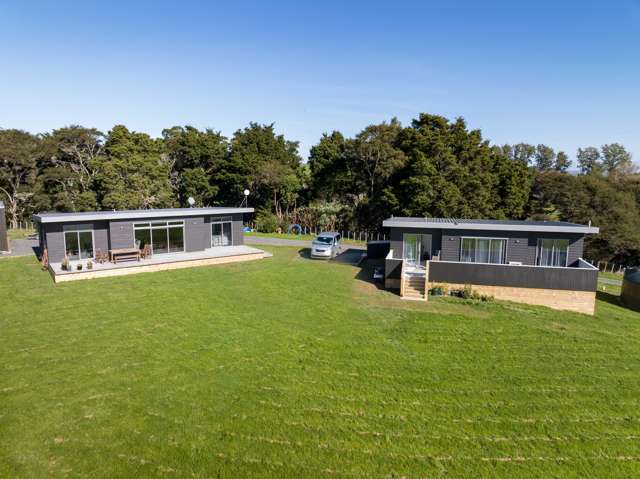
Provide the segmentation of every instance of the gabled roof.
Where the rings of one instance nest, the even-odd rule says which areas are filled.
[[[146,219],[180,217],[220,215],[243,213],[250,213],[254,212],[254,208],[216,207],[209,207],[205,208],[180,208],[158,209],[136,210],[122,210],[68,213],[56,212],[44,212],[33,215],[33,221],[43,223],[56,223],[84,221],[94,221],[136,219],[142,220]]]
[[[468,219],[446,218],[391,217],[383,221],[383,227],[425,228],[434,229],[453,229],[476,230],[501,231],[552,232],[594,234],[599,233],[599,228],[588,225],[559,221],[513,220]]]

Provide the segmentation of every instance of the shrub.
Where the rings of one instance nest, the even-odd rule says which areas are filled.
[[[257,213],[255,222],[257,230],[261,232],[268,233],[273,233],[277,231],[279,226],[278,218],[274,214],[266,210],[262,210]]]
[[[446,295],[448,291],[448,288],[444,285],[434,285],[429,291],[431,295],[438,296]]]
[[[472,289],[471,285],[465,285],[463,289],[459,291],[459,297],[464,299],[475,300],[485,302],[491,301],[495,298],[489,295],[483,294],[477,292]]]

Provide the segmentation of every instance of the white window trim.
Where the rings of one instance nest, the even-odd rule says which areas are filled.
[[[133,244],[136,248],[136,243],[135,232],[141,230],[164,230],[168,233],[168,229],[173,228],[183,228],[183,247],[181,251],[167,251],[167,253],[152,253],[155,254],[169,254],[182,253],[186,252],[186,235],[185,220],[168,220],[166,221],[157,221],[141,222],[137,223],[139,225],[146,225],[144,226],[137,226],[136,227],[136,223],[133,223]],[[151,226],[152,223],[164,223],[164,226]],[[168,225],[169,222],[176,222],[180,221],[180,224]],[[167,242],[169,239],[167,235]],[[152,242],[153,244],[153,238],[151,238]]]
[[[78,245],[78,252],[79,258],[76,260],[69,260],[72,261],[81,261],[85,260],[94,259],[96,251],[95,246],[95,238],[94,229],[93,228],[89,229],[79,229],[63,230],[63,240],[64,252],[65,258],[67,255],[66,234],[70,233],[74,233],[77,235]],[[83,258],[81,253],[80,244],[79,233],[85,233],[87,232],[90,231],[92,235],[92,249],[93,255],[89,258]]]
[[[474,236],[461,236],[460,239],[459,258],[459,262],[463,263],[478,264],[507,264],[508,260],[507,259],[508,248],[509,238],[501,237],[496,237]],[[462,261],[462,256],[463,240],[466,239],[471,239],[478,240],[476,239],[505,241],[503,255],[503,263],[492,263],[478,262]]]
[[[569,256],[569,252],[571,244],[570,240],[566,238],[538,238],[536,246],[536,260],[535,265],[539,267],[568,267]],[[565,266],[550,265],[540,265],[541,253],[542,249],[541,244],[542,241],[553,241],[554,243],[552,254],[552,259],[555,254],[555,241],[566,241],[567,243],[565,259]]]
[[[221,246],[213,246],[213,224],[224,224],[228,223],[231,225],[230,228],[231,235],[230,240],[230,244],[227,246],[233,246],[234,235],[233,234],[233,219],[227,220],[223,219],[211,218],[209,230],[210,242],[210,248],[217,248]]]

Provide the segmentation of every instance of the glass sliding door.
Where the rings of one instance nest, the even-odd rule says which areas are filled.
[[[404,234],[403,241],[403,259],[409,267],[415,267],[420,264],[421,250],[421,235],[415,234]]]
[[[143,250],[146,245],[151,245],[151,228],[146,228],[144,229],[134,229],[134,234],[135,244],[138,249]]]
[[[69,260],[77,260],[90,259],[94,257],[93,230],[83,230],[79,231],[64,231],[65,253]]]
[[[93,258],[94,254],[93,247],[93,231],[78,231],[79,243],[80,257],[83,259]]]
[[[79,247],[78,232],[74,231],[72,232],[65,232],[65,253],[69,260],[76,260],[80,259],[80,252]]]
[[[143,223],[138,223],[134,224],[134,242],[137,248],[142,249],[147,245],[151,245],[152,254],[162,254],[180,252],[185,252],[184,227],[184,221],[159,221],[161,222]]]
[[[152,228],[151,230],[152,246],[153,254],[164,254],[169,252],[168,243],[168,236],[166,227],[159,229]]]
[[[169,252],[184,252],[184,229],[181,227],[169,227]]]
[[[211,229],[211,247],[224,246],[229,246],[233,244],[232,237],[232,222],[230,218],[229,219],[223,218],[224,219],[212,220]]]

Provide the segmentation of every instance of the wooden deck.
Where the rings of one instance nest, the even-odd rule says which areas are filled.
[[[75,261],[71,262],[72,271],[63,271],[60,263],[51,263],[48,270],[56,283],[79,280],[100,278],[184,268],[255,260],[270,256],[266,251],[244,245],[212,248],[197,252],[156,255],[139,261],[116,263],[107,263],[101,264],[93,262],[93,269],[86,269],[86,261],[79,262]],[[84,266],[82,270],[75,269],[78,262]]]

